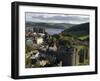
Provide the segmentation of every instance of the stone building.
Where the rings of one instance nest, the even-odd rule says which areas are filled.
[[[75,48],[68,48],[64,50],[64,49],[58,51],[57,58],[58,62],[63,63],[60,65],[65,66],[71,66],[84,65],[88,65],[89,63],[89,56],[88,49],[82,49],[79,51]]]

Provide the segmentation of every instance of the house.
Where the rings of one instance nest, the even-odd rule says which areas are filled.
[[[57,47],[55,43],[54,45],[53,45],[49,47],[49,51],[57,51]]]
[[[28,46],[33,45],[33,43],[32,39],[27,39],[26,41],[26,45],[30,45]]]
[[[46,35],[43,33],[37,33],[42,37],[44,37]]]
[[[37,44],[42,44],[43,42],[43,38],[40,37],[36,39]]]

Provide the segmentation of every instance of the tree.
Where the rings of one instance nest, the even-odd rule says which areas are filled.
[[[26,45],[25,48],[25,52],[27,53],[32,51],[36,49],[36,47],[34,47],[31,45]]]

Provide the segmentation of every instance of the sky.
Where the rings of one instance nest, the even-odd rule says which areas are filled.
[[[28,20],[28,22],[32,21],[30,22],[38,22],[51,23],[65,23],[78,24],[89,22],[89,15],[85,15],[81,14],[82,15],[76,14],[61,14],[47,13],[43,13],[31,12],[27,12],[25,13],[25,17],[26,23]]]

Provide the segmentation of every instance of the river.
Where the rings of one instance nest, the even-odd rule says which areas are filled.
[[[61,33],[61,32],[65,30],[63,29],[51,28],[47,28],[46,31],[48,34],[52,35]]]

